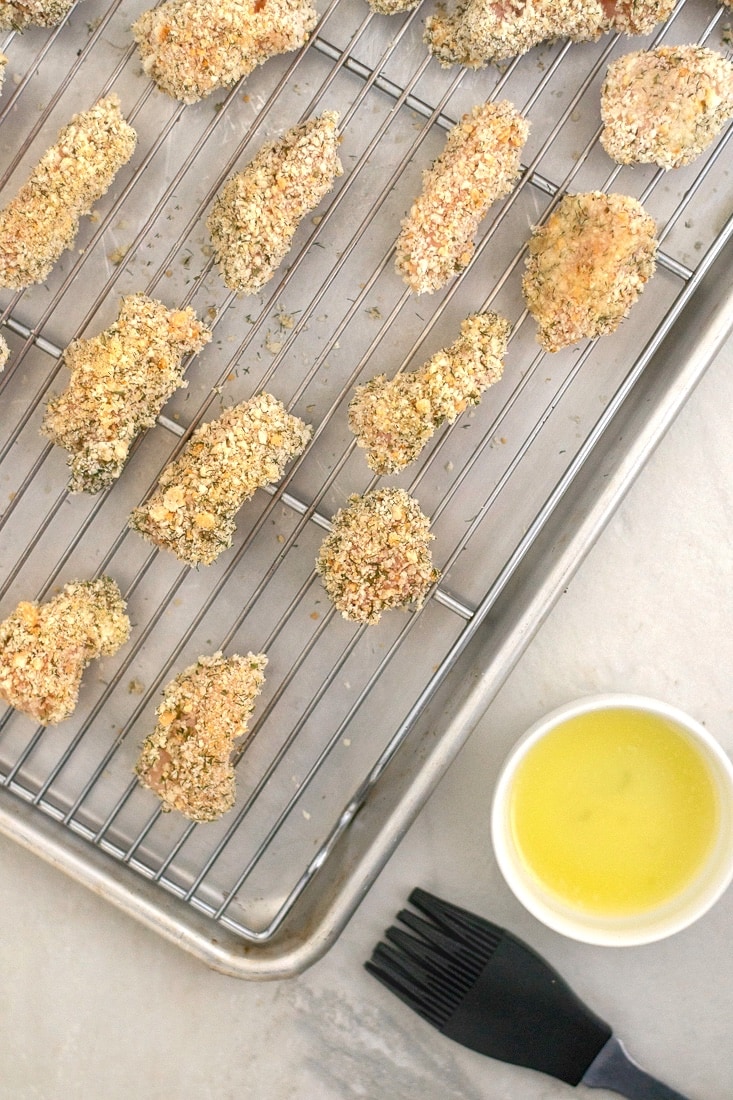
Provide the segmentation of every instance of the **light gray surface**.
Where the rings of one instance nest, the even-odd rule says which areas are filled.
[[[727,1100],[733,1093],[733,953],[730,949],[733,891],[693,928],[657,945],[615,950],[578,945],[544,929],[520,908],[501,882],[487,843],[487,816],[492,783],[503,755],[528,723],[551,707],[577,695],[604,690],[628,690],[658,696],[687,709],[716,733],[729,753],[733,752],[733,710],[730,691],[733,639],[730,628],[733,465],[728,413],[733,404],[733,348],[730,344],[703,381],[476,731],[333,950],[304,976],[287,982],[253,986],[209,971],[4,838],[0,842],[0,960],[4,985],[0,1005],[1,1100],[50,1100],[71,1097],[227,1100],[348,1100],[359,1097],[400,1100],[536,1100],[573,1095],[566,1086],[530,1073],[494,1063],[444,1040],[398,1003],[362,970],[361,963],[414,884],[420,884],[510,927],[544,953],[616,1031],[645,1068],[695,1100]],[[576,1095],[602,1098],[607,1094],[579,1089]]]

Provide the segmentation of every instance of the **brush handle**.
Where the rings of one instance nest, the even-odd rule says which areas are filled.
[[[643,1070],[630,1058],[619,1040],[612,1036],[602,1048],[582,1077],[581,1084],[591,1087],[604,1088],[617,1092],[630,1100],[688,1100],[682,1094],[670,1088],[654,1078]]]

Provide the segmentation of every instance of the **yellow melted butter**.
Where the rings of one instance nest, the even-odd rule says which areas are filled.
[[[688,739],[662,717],[634,710],[612,709],[575,716],[548,733],[527,752],[515,774],[510,801],[510,819],[514,840],[526,867],[547,890],[575,908],[598,915],[621,916],[651,910],[677,895],[691,882],[711,852],[720,817],[715,784],[707,763]]]

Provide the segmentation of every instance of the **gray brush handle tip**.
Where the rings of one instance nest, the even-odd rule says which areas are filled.
[[[580,1083],[589,1087],[604,1088],[617,1092],[630,1100],[689,1100],[686,1097],[654,1078],[639,1067],[630,1057],[619,1040],[613,1035],[602,1048],[584,1074]]]

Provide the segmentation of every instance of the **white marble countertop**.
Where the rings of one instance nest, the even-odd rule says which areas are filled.
[[[729,411],[733,406],[733,348],[730,344],[704,379],[390,863],[334,948],[300,979],[253,985],[214,973],[9,841],[0,839],[0,964],[3,974],[0,1001],[1,1100],[130,1100],[356,1100],[539,1100],[573,1095],[568,1087],[538,1074],[490,1061],[441,1037],[367,976],[361,964],[414,885],[419,884],[509,927],[542,952],[619,1035],[645,1068],[694,1100],[728,1100],[733,1094],[733,889],[695,926],[659,944],[633,949],[604,949],[573,943],[547,930],[521,909],[499,877],[487,840],[487,808],[498,763],[525,726],[559,702],[596,691],[629,690],[666,699],[701,719],[733,754],[733,702],[730,689],[733,648],[730,613],[733,590],[733,449]],[[576,1095],[612,1096],[580,1087]]]

